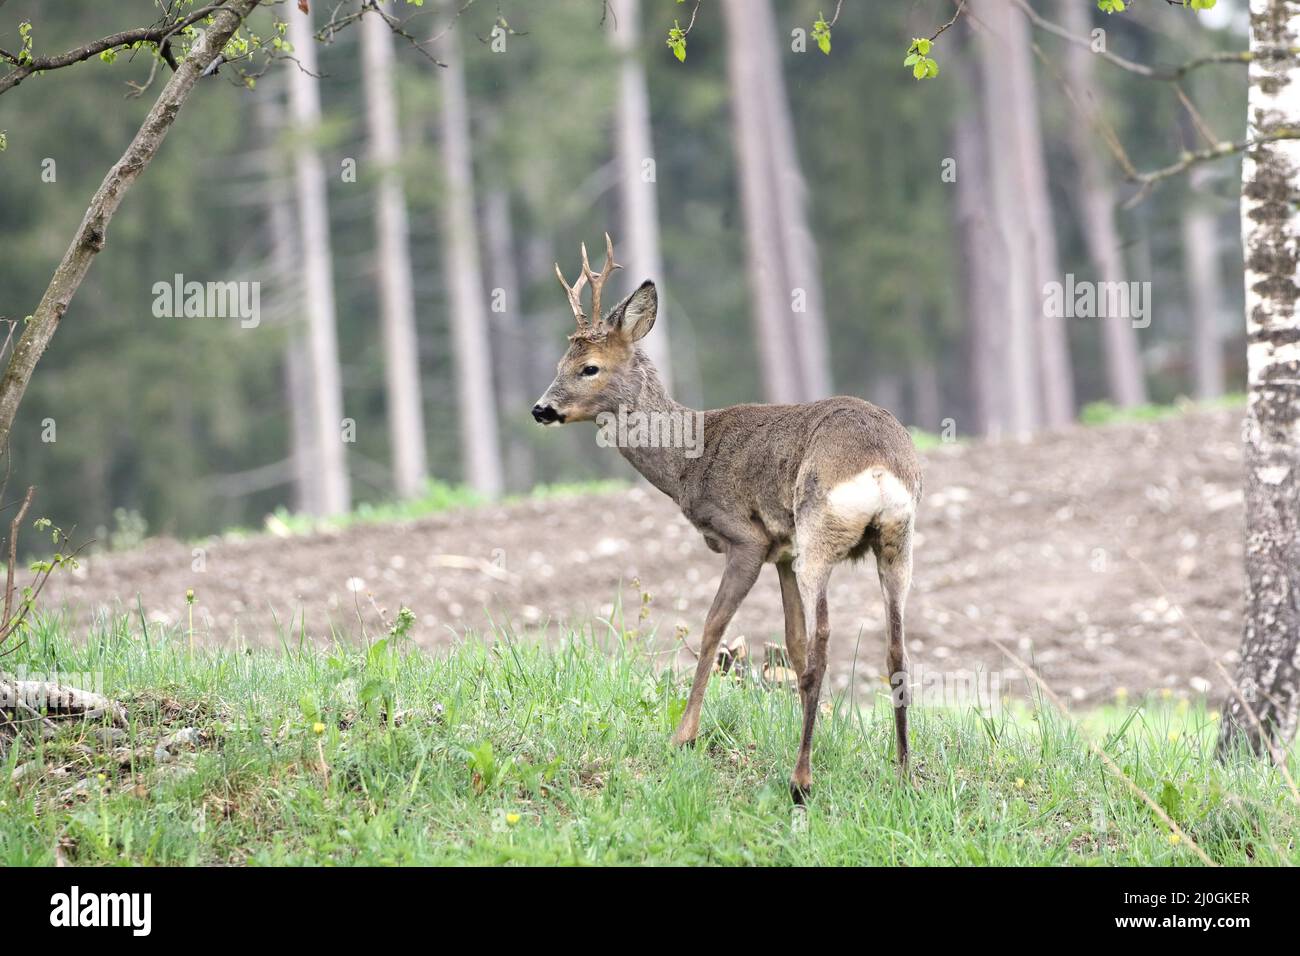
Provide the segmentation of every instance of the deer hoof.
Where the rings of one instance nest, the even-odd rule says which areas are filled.
[[[671,739],[672,745],[677,748],[693,748],[696,743],[696,737],[693,735],[689,736],[685,736],[679,731],[674,733]]]
[[[800,783],[794,780],[790,780],[789,786],[791,798],[794,804],[798,806],[804,806],[811,793],[811,783]]]

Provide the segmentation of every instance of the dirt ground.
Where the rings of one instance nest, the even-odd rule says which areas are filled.
[[[1233,670],[1243,604],[1240,410],[1197,412],[1155,423],[1069,429],[1027,443],[950,445],[928,452],[907,633],[913,670],[954,681],[975,674],[996,692],[1023,693],[1023,678],[998,643],[1031,664],[1060,695],[1078,705],[1151,690],[1221,697],[1224,687],[1213,660]],[[609,617],[621,592],[627,628],[636,626],[641,599],[633,579],[651,596],[645,624],[668,646],[680,624],[695,641],[719,580],[722,563],[663,495],[648,487],[579,499],[540,501],[447,513],[399,526],[364,526],[308,536],[188,544],[157,539],[132,552],[92,556],[78,572],[50,581],[46,607],[66,607],[83,628],[99,610],[137,612],[137,602],[151,622],[185,623],[187,588],[196,591],[195,629],[205,642],[275,643],[281,630],[305,626],[313,638],[358,634],[360,617],[373,634],[381,628],[376,605],[392,616],[403,603],[417,613],[416,638],[424,646],[445,645],[471,630],[508,625],[524,640],[557,635],[566,623],[610,633]],[[831,582],[832,686],[879,683],[883,667],[882,606],[871,560],[838,568]],[[744,636],[752,652],[781,635],[782,617],[775,569],[765,571],[732,625],[729,640]]]

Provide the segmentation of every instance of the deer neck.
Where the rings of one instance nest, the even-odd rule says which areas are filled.
[[[606,427],[606,437],[616,438],[619,452],[645,479],[676,502],[680,500],[684,473],[691,451],[703,448],[702,415],[672,399],[667,393],[651,361],[638,349],[631,386],[614,412],[613,428]]]

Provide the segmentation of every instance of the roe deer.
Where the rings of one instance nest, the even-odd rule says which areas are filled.
[[[921,470],[910,435],[890,412],[855,397],[837,397],[801,405],[747,404],[703,412],[703,453],[653,442],[619,442],[620,453],[651,483],[672,498],[714,551],[726,554],[721,584],[706,619],[694,682],[673,742],[691,744],[697,735],[705,690],[723,632],[765,563],[776,564],[784,607],[786,647],[799,680],[804,724],[798,758],[790,783],[792,798],[801,803],[811,787],[810,750],[829,641],[827,586],[834,565],[874,552],[885,603],[888,671],[894,700],[898,769],[906,777],[908,756],[907,706],[910,701],[903,618],[911,577],[914,516],[922,493]],[[636,412],[661,418],[701,415],[670,399],[638,341],[652,330],[657,312],[657,288],[649,279],[602,317],[600,294],[615,265],[611,240],[606,233],[606,260],[599,274],[593,273],[583,245],[581,275],[571,287],[555,265],[577,323],[553,382],[531,410],[537,423],[556,425]],[[591,284],[592,320],[583,311],[581,292]]]

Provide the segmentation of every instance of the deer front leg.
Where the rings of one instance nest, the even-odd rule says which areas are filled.
[[[797,579],[791,561],[776,563],[783,605],[785,625],[785,647],[795,675],[802,676],[805,670],[807,659],[807,644],[805,614],[799,592]]]
[[[706,619],[696,671],[684,713],[672,739],[673,744],[680,746],[693,743],[697,736],[704,695],[714,664],[718,646],[725,630],[739,605],[751,589],[757,578],[765,551],[762,547],[733,547],[728,550],[726,565],[720,586]]]

